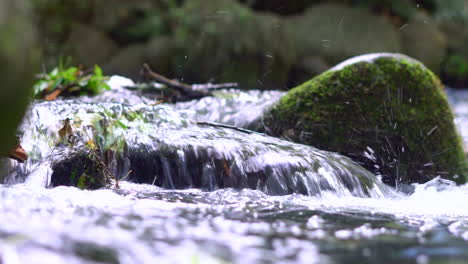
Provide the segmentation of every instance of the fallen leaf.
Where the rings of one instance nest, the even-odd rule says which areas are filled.
[[[10,152],[10,158],[17,160],[17,161],[22,163],[26,161],[28,159],[28,155],[27,154],[20,144],[17,144],[14,149]]]
[[[49,94],[45,95],[44,98],[44,99],[48,101],[55,100],[62,92],[62,90],[61,89],[57,89],[55,90]]]

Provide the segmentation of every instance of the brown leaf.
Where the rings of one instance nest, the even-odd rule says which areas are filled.
[[[57,89],[52,92],[44,96],[44,99],[48,101],[55,100],[62,92],[62,90],[61,89]]]
[[[67,118],[63,121],[63,126],[58,132],[60,138],[60,142],[65,142],[70,140],[73,135],[73,131],[71,125],[70,120],[71,119]]]
[[[26,161],[28,159],[28,155],[27,154],[20,144],[17,144],[15,148],[10,152],[10,158],[17,160],[17,161],[22,163]]]
[[[229,163],[225,160],[224,160],[223,165],[224,167],[224,171],[227,176],[230,177],[231,172],[230,170]]]

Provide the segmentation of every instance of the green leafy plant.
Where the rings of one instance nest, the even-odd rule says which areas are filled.
[[[54,68],[50,73],[40,75],[38,80],[34,86],[34,94],[35,98],[42,98],[48,100],[52,100],[61,94],[66,95],[82,95],[86,94],[95,95],[100,93],[105,90],[111,90],[107,83],[108,77],[103,75],[102,69],[96,65],[91,73],[84,71],[79,67],[64,67],[63,63],[61,62],[58,67]]]
[[[457,54],[453,54],[449,56],[448,56],[443,66],[443,71],[445,74],[455,78],[463,79],[468,78],[468,59],[467,59],[462,55]]]

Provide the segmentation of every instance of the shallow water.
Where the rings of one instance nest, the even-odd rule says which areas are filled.
[[[72,187],[45,188],[42,181],[0,186],[0,263],[227,263],[445,263],[466,263],[468,259],[468,185],[454,186],[451,182],[436,179],[428,183],[414,186],[414,193],[410,195],[396,194],[363,198],[341,195],[335,192],[324,191],[314,196],[292,194],[281,196],[268,195],[259,190],[226,188],[208,192],[197,189],[179,190],[169,190],[151,185],[120,182],[120,189],[110,190],[85,191]],[[468,110],[468,96],[464,97],[464,92],[449,90],[450,98],[457,116],[456,120],[466,143],[468,138]],[[241,107],[268,105],[254,99],[251,94],[244,94],[251,101]],[[227,114],[222,117],[205,117],[210,121],[237,120]],[[48,174],[47,165],[35,174]],[[196,114],[187,110],[182,114],[194,118]],[[45,144],[37,146],[46,152],[51,150]],[[17,166],[18,170],[33,170]],[[191,109],[188,102],[184,109]],[[271,99],[272,94],[264,94]]]
[[[361,198],[345,198],[330,194],[319,198],[300,195],[269,196],[259,191],[224,189],[212,192],[205,192],[195,189],[179,191],[164,190],[154,186],[122,183],[122,189],[117,193],[111,190],[84,191],[71,187],[58,187],[53,189],[35,188],[22,185],[0,187],[2,221],[0,249],[4,263],[155,263],[270,263],[464,263],[468,258],[468,209],[465,205],[468,198],[468,186],[437,189],[433,186],[420,186],[413,195],[389,199]]]

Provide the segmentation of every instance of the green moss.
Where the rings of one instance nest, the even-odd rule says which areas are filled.
[[[382,56],[370,62],[363,61],[347,66],[339,70],[329,71],[293,89],[274,106],[265,117],[265,122],[270,133],[278,136],[286,135],[293,140],[327,150],[339,152],[350,157],[372,171],[383,176],[384,181],[392,185],[402,182],[424,182],[438,175],[454,180],[460,183],[465,182],[467,167],[460,138],[456,131],[453,121],[453,115],[448,104],[440,82],[435,75],[421,64],[409,59]]]
[[[74,186],[81,189],[94,190],[108,186],[110,182],[110,176],[107,170],[103,166],[101,161],[90,151],[81,151],[66,159],[53,164],[53,172],[51,178],[51,187],[60,186]]]

